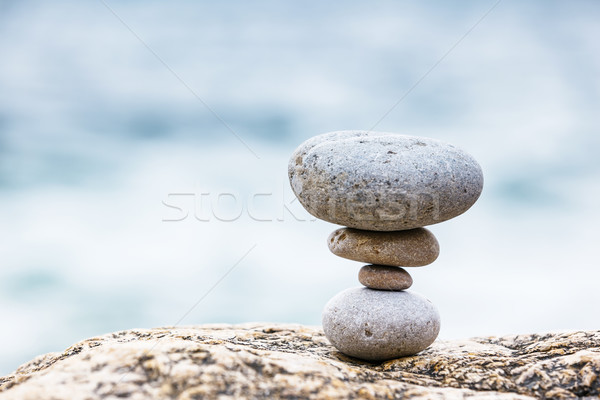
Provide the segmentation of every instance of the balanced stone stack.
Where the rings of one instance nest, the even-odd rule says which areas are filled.
[[[339,131],[316,136],[301,144],[291,157],[288,172],[293,191],[307,211],[317,218],[346,227],[334,231],[327,240],[330,250],[338,256],[368,264],[359,271],[359,282],[365,286],[345,290],[330,300],[323,311],[323,328],[327,337],[336,348],[347,355],[367,360],[378,361],[416,354],[434,342],[440,330],[440,318],[435,306],[427,299],[407,289],[412,285],[412,277],[403,267],[425,266],[435,261],[439,253],[439,245],[434,235],[423,227],[451,219],[463,213],[475,203],[483,188],[483,176],[480,166],[470,155],[452,145],[433,139],[388,133],[364,131]]]

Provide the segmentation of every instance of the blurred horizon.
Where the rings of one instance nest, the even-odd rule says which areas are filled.
[[[438,306],[442,319],[441,339],[563,330],[599,329],[597,281],[600,277],[596,254],[600,165],[600,114],[600,2],[500,1],[469,1],[460,4],[409,2],[283,3],[267,0],[254,3],[70,1],[0,1],[0,143],[0,215],[6,228],[1,231],[0,305],[6,326],[0,335],[0,377],[40,353],[63,350],[79,340],[122,329],[174,325],[185,315],[182,325],[260,321],[320,324],[321,307],[340,290],[358,285],[357,272],[362,264],[332,256],[326,247],[326,237],[339,226],[312,219],[295,201],[287,180],[287,159],[301,142],[323,132],[352,129],[375,129],[440,139],[461,147],[481,163],[485,178],[484,192],[473,208],[459,218],[429,227],[440,243],[441,255],[430,267],[411,269],[415,290]],[[199,206],[219,209],[205,221],[197,220]]]

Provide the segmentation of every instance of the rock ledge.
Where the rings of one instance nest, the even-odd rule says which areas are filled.
[[[328,343],[321,329],[296,325],[258,324],[214,325],[122,331],[82,341],[63,352],[43,355],[23,365],[12,374],[0,379],[0,399],[170,399],[187,400],[203,398],[363,398],[367,399],[390,398],[464,398],[468,397],[510,399],[549,398],[555,399],[598,398],[600,391],[600,331],[480,338],[458,341],[439,341],[418,355],[376,364],[363,362],[343,356]]]

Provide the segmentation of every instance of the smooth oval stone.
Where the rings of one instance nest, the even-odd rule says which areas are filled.
[[[482,191],[483,177],[480,166],[470,155],[454,146],[434,139],[379,132],[357,131],[339,131],[316,136],[302,143],[292,155],[288,167],[288,172],[292,189],[305,209],[315,217],[333,223],[359,229],[381,231],[390,231],[410,229],[442,222],[462,214],[474,204]]]
[[[439,245],[437,240],[431,232],[424,228],[418,228],[402,231],[382,232],[361,230],[350,228],[339,228],[328,237],[328,247],[333,254],[348,259],[372,264],[409,267],[416,267],[430,264],[436,260],[439,254]]]
[[[409,273],[405,270],[398,267],[378,265],[367,265],[362,267],[359,273],[359,282],[370,289],[399,291],[407,289],[412,285],[413,281]]]
[[[410,291],[384,291],[360,287],[344,290],[330,300],[323,311],[322,322],[325,334],[331,343],[341,352],[347,355],[365,360],[378,361],[413,355],[427,348],[437,337],[440,327],[440,318],[435,306],[427,299]]]

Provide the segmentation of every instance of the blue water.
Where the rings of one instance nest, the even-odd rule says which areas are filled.
[[[475,207],[462,217],[431,228],[440,241],[442,253],[434,265],[414,271],[415,288],[440,307],[443,338],[599,327],[597,282],[600,277],[596,255],[599,187],[600,107],[600,5],[596,2],[500,2],[416,87],[412,88],[495,3],[468,1],[459,6],[438,2],[308,3],[106,2],[135,35],[101,2],[0,1],[0,215],[4,229],[0,230],[0,307],[4,327],[0,333],[0,376],[40,353],[62,350],[78,340],[119,329],[170,325],[180,323],[275,321],[320,324],[320,310],[330,296],[357,283],[357,264],[330,255],[324,241],[334,225],[312,220],[293,199],[286,177],[287,158],[298,144],[315,134],[338,129],[369,129],[383,117],[376,129],[440,138],[466,149],[480,161],[487,179],[484,193]]]

